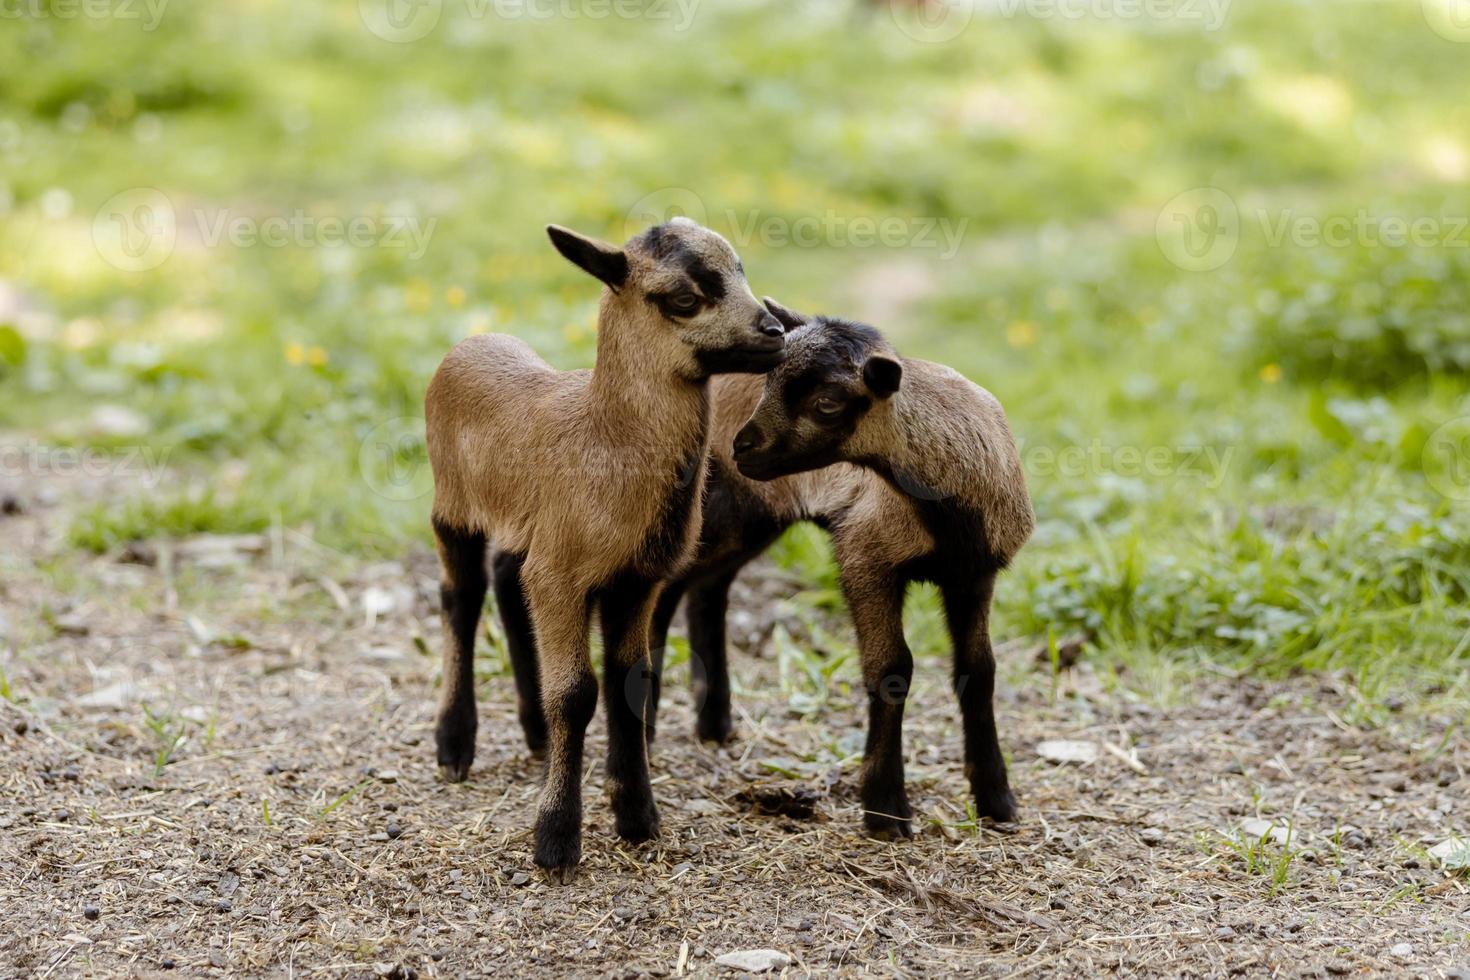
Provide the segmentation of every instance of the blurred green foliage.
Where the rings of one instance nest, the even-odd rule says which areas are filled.
[[[1105,654],[1238,660],[1250,669],[1371,669],[1402,684],[1464,684],[1469,489],[1426,479],[1423,454],[1441,423],[1468,414],[1467,237],[1455,222],[1470,212],[1469,47],[1434,32],[1418,2],[1230,3],[1220,28],[1193,19],[1067,18],[979,12],[946,40],[880,5],[831,0],[685,5],[648,3],[643,17],[594,16],[595,5],[541,5],[556,16],[503,16],[495,4],[447,0],[424,38],[396,44],[372,33],[362,4],[224,0],[92,17],[57,2],[28,5],[0,31],[0,426],[59,444],[160,447],[184,478],[82,515],[73,540],[98,550],[147,534],[307,525],[325,542],[362,553],[393,553],[428,534],[421,437],[414,428],[426,382],[447,347],[472,331],[515,331],[563,368],[592,362],[597,288],[547,247],[541,226],[553,220],[619,241],[657,213],[684,209],[733,238],[756,289],[798,307],[870,318],[908,354],[949,362],[995,392],[1007,406],[1029,468],[1041,526],[998,597],[1004,631],[1091,630]],[[1312,228],[1361,215],[1433,219],[1427,240],[1398,246],[1356,231],[1335,244],[1313,238]],[[829,602],[836,586],[821,535],[801,529],[776,549]],[[137,257],[117,252],[118,221],[156,228],[158,193],[173,219],[171,247]],[[1222,193],[1227,223],[1193,210],[1176,229],[1169,202],[1198,187]],[[855,243],[864,222],[902,221],[897,242]],[[1175,233],[1203,235],[1209,258],[1179,257]],[[99,425],[97,406],[123,407],[141,426]],[[342,244],[335,225],[366,222],[369,241]],[[253,239],[272,219],[289,224],[281,244]],[[406,225],[422,232],[421,248],[386,235]],[[941,631],[924,628],[915,642],[934,653]]]

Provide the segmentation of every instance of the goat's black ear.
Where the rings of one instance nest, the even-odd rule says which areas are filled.
[[[561,226],[550,224],[546,229],[551,242],[564,257],[615,290],[619,289],[628,280],[629,270],[627,257],[622,249],[605,242],[583,235]]]
[[[902,364],[896,359],[882,354],[869,357],[863,365],[863,377],[865,385],[878,397],[886,399],[898,391],[902,378]]]
[[[770,297],[763,297],[763,302],[768,311],[783,325],[788,332],[804,325],[810,322],[810,318],[804,315],[783,306]]]

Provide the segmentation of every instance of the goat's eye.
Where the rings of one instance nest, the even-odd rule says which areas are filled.
[[[842,410],[843,406],[841,402],[836,399],[824,396],[817,399],[813,402],[813,407],[817,414],[824,417],[833,417],[839,414]]]
[[[697,310],[700,304],[699,298],[693,294],[685,292],[677,294],[669,298],[668,303],[669,307],[676,312],[685,314],[692,313]]]

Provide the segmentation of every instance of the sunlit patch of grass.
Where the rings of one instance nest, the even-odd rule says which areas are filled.
[[[258,532],[269,526],[270,519],[257,504],[246,500],[226,499],[209,489],[203,488],[170,495],[133,496],[122,501],[98,504],[78,515],[70,528],[69,541],[73,546],[96,552],[102,552],[129,542],[158,537],[180,537],[204,533],[224,534]]]
[[[167,484],[77,514],[70,543],[100,553],[133,539],[310,526],[314,539],[355,556],[396,556],[429,538],[421,440],[371,442],[384,423],[421,418],[424,384],[451,343],[473,332],[515,332],[562,369],[592,363],[598,287],[549,249],[541,227],[551,219],[620,240],[635,202],[659,188],[687,188],[741,251],[755,290],[835,314],[877,311],[904,354],[950,363],[999,395],[1024,446],[1040,527],[996,590],[995,640],[1087,632],[1089,661],[1106,678],[1158,701],[1178,697],[1194,670],[1343,672],[1359,692],[1343,712],[1356,724],[1380,724],[1384,700],[1401,687],[1464,701],[1470,529],[1426,487],[1420,456],[1428,433],[1467,410],[1466,249],[1272,244],[1258,215],[1465,214],[1470,201],[1453,183],[1464,156],[1447,136],[1463,54],[1433,36],[1412,3],[1236,9],[1218,32],[1169,34],[993,17],[943,44],[917,44],[887,16],[860,21],[759,3],[704,11],[655,64],[607,56],[648,40],[638,19],[570,19],[558,25],[558,64],[545,58],[545,32],[528,21],[498,23],[492,37],[442,31],[395,50],[394,72],[356,16],[312,21],[313,44],[301,44],[299,17],[260,18],[253,4],[172,8],[153,31],[106,37],[85,20],[50,19],[44,32],[0,32],[0,80],[18,153],[0,185],[0,279],[43,317],[0,325],[0,426],[117,447],[81,424],[101,400],[135,409],[176,472],[208,481],[202,493]],[[436,227],[426,249],[200,246],[190,226],[164,264],[142,272],[107,266],[91,239],[98,208],[127,187],[159,187],[191,226],[195,215],[374,217],[395,197]],[[1223,188],[1240,211],[1241,239],[1226,265],[1199,273],[1168,264],[1153,227],[1165,201],[1206,181]],[[883,249],[824,239],[807,248],[739,234],[740,226],[830,216],[847,223],[898,216],[964,227],[952,255],[919,243]],[[798,607],[841,613],[843,601],[826,534],[806,524],[786,533],[770,554],[802,584]],[[1114,456],[1064,472],[1033,453],[1093,446],[1167,451],[1166,473],[1132,473]],[[907,605],[908,640],[919,658],[948,657],[948,640],[934,592],[916,588]],[[823,662],[786,650],[791,691],[818,702]],[[201,59],[198,36],[251,36],[274,57],[221,49]],[[1374,123],[1371,140],[1354,125],[1326,126],[1304,106]],[[1183,472],[1190,447],[1230,454],[1196,473]],[[699,98],[699,113],[647,92],[678,89]],[[1260,96],[1287,79],[1295,112]],[[504,653],[493,637],[481,672],[503,673]],[[923,285],[890,297],[894,269]],[[841,112],[813,111],[844,91]],[[1096,153],[1099,132],[1120,152]]]

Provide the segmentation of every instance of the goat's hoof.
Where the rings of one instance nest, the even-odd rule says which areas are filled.
[[[697,720],[696,729],[697,737],[702,741],[721,745],[729,742],[733,734],[733,726],[729,717],[707,718],[702,716]]]
[[[569,883],[575,876],[577,867],[581,859],[581,846],[580,835],[558,835],[538,833],[535,848],[534,863],[545,872],[549,880],[563,884]]]
[[[910,820],[907,816],[897,816],[870,811],[864,813],[864,822],[868,834],[877,839],[894,841],[912,838],[912,830]]]
[[[646,806],[616,811],[613,822],[619,837],[632,843],[641,843],[645,840],[652,840],[659,835],[659,808],[653,806],[653,801],[649,801]]]
[[[651,799],[637,804],[615,805],[615,829],[618,836],[627,841],[637,843],[651,840],[659,836],[660,820],[656,806]]]
[[[1017,819],[1017,802],[1012,792],[1008,788],[996,791],[978,792],[974,795],[977,813],[998,823],[1014,823]]]
[[[569,885],[573,883],[577,875],[579,865],[575,864],[552,867],[547,867],[542,869],[548,882],[557,885]]]
[[[441,777],[445,783],[459,783],[467,780],[471,764],[469,760],[459,762],[449,763],[441,763],[439,767]]]
[[[436,752],[442,778],[449,783],[463,782],[467,779],[475,754],[476,729],[474,725],[455,721],[452,717],[439,722],[436,731]]]

